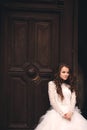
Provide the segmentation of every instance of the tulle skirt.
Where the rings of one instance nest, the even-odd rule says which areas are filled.
[[[57,113],[54,109],[51,109],[46,112],[46,114],[41,117],[39,122],[36,128],[34,129],[37,130],[87,130],[87,121],[81,114],[77,108],[76,108],[72,117],[71,121],[69,121],[61,117],[61,115]]]

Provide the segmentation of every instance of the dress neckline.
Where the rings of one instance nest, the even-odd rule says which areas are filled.
[[[65,83],[63,83],[62,82],[61,87],[65,87],[69,89],[70,87],[70,85]]]

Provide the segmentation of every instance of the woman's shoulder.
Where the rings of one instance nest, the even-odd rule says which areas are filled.
[[[53,80],[51,81],[49,81],[48,84],[55,84]]]
[[[48,84],[49,87],[54,88],[56,87],[54,86],[56,86],[54,81],[49,81]]]

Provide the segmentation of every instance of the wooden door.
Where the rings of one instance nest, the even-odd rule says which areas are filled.
[[[33,130],[35,126],[36,126],[41,115],[43,115],[49,107],[48,90],[47,92],[48,86],[48,81],[52,79],[53,74],[59,62],[67,56],[65,56],[61,55],[63,47],[63,42],[62,38],[64,39],[64,30],[65,25],[63,19],[64,21],[64,6],[45,5],[41,5],[37,6],[37,4],[31,6],[29,3],[28,7],[23,5],[25,7],[17,6],[15,3],[15,7],[12,3],[12,5],[7,4],[9,5],[5,5],[1,20],[1,30],[3,30],[2,34],[1,43],[2,41],[1,48],[1,57],[2,61],[1,66],[2,77],[1,75],[2,91],[2,101],[1,99],[2,104],[1,115],[0,119],[2,123],[1,124],[2,127],[7,129],[14,130],[20,129],[25,130],[25,129],[32,130]],[[67,62],[68,62],[72,63],[73,59],[73,57],[69,56]],[[69,49],[72,49],[72,42],[71,44],[67,42]],[[73,55],[72,54],[69,50],[69,54]],[[34,11],[31,11],[33,7]],[[63,52],[67,54],[67,51]],[[74,59],[75,61],[75,56]]]

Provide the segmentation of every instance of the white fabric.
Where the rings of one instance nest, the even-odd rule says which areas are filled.
[[[36,130],[87,130],[87,121],[80,113],[78,109],[78,108],[75,107],[76,101],[76,96],[74,92],[72,94],[69,88],[69,85],[63,84],[61,85],[63,94],[64,95],[64,99],[62,102],[61,99],[56,90],[56,87],[53,81],[50,81],[48,84],[48,92],[50,104],[52,107],[51,109],[46,112],[46,114],[41,117],[41,122],[39,122],[39,123],[35,129]],[[65,119],[61,116],[66,113],[70,111],[74,113],[73,114],[71,121],[69,121]]]

